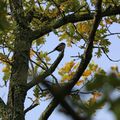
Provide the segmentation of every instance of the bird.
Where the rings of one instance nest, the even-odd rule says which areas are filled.
[[[62,42],[63,43],[58,44],[53,50],[47,53],[48,54],[49,54],[55,51],[62,52],[65,48],[66,44]]]

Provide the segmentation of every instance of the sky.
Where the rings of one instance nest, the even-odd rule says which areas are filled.
[[[114,115],[111,111],[107,110],[109,109],[109,105],[106,104],[101,110],[97,110],[97,111],[93,117],[93,120],[116,120]],[[111,35],[110,40],[112,44],[110,46],[110,52],[108,53],[109,57],[115,60],[118,59],[120,59],[120,54],[118,54],[118,51],[120,51],[120,40],[116,38],[113,35],[112,37]],[[120,62],[116,63],[112,62],[103,54],[101,58],[97,59],[99,58],[93,57],[93,59],[92,60],[105,70],[109,72],[111,66],[115,66],[116,65],[120,67]],[[48,105],[49,101],[48,99],[45,103],[45,101],[41,101],[40,106],[42,107],[40,107],[35,108],[35,110],[29,112],[26,116],[26,120],[37,120],[40,115],[46,107]],[[55,35],[51,33],[49,38],[47,38],[47,42],[45,46],[44,48],[43,46],[44,51],[49,51],[53,50],[55,46],[57,46],[60,42],[58,40],[57,36],[55,36]],[[64,63],[70,60],[70,56],[73,55],[75,55],[77,53],[78,49],[77,47],[73,46],[75,48],[67,48],[65,49],[65,53],[64,57],[62,61],[58,67],[59,68],[64,65]],[[49,118],[48,120],[56,120],[54,119],[63,120],[68,120],[72,119],[69,117],[69,118],[63,114],[59,112],[55,109],[55,110]],[[53,58],[51,59],[55,59],[58,54],[58,52],[55,52],[50,55]],[[56,75],[57,73],[58,72],[53,73]],[[113,26],[113,29],[116,29],[116,27],[114,28]]]
[[[49,103],[51,101],[49,100],[45,100],[47,101],[42,100],[41,102],[40,100],[40,105],[41,106],[37,107],[26,114],[26,120],[38,120],[38,119],[40,115],[45,109]],[[110,111],[108,111],[109,107],[109,106],[107,103],[101,110],[97,110],[97,111],[93,117],[93,120],[116,120],[114,114]],[[115,60],[118,59],[120,59],[120,53],[119,55],[120,47],[120,40],[113,36],[112,37],[111,35],[110,40],[112,44],[110,46],[110,52],[108,53],[109,57]],[[120,62],[116,63],[109,61],[107,57],[103,54],[101,58],[99,58],[93,57],[94,62],[98,64],[101,67],[107,71],[109,71],[111,66],[112,66],[116,65],[120,67]],[[51,33],[49,38],[48,36],[46,44],[42,49],[45,51],[49,51],[53,50],[55,46],[57,46],[60,42],[58,40],[57,36],[56,36]],[[70,56],[73,55],[75,55],[78,50],[77,47],[74,46],[74,48],[66,48],[65,51],[65,55],[62,61],[58,67],[59,68],[63,66],[64,64],[65,63],[70,60]],[[49,118],[48,120],[53,120],[57,119],[58,120],[69,120],[72,118],[65,116],[65,115],[61,113],[56,110],[55,110]],[[6,102],[7,97],[6,96],[8,89],[8,88],[1,89],[0,87],[0,95]],[[52,58],[54,60],[58,54],[58,52],[55,52],[50,55]],[[25,107],[28,107],[32,101],[28,100],[25,103]],[[120,31],[119,27],[117,26],[115,26],[111,29],[114,30]],[[33,95],[32,90],[30,90],[27,95],[27,97]],[[0,69],[0,76],[2,76],[1,71]],[[57,73],[58,72],[54,72],[55,76]]]

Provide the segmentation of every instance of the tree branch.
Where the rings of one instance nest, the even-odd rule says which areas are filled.
[[[77,13],[74,14],[74,13],[70,15],[68,15],[57,20],[55,19],[53,20],[49,23],[42,26],[41,27],[41,28],[32,32],[31,37],[32,40],[38,39],[40,37],[50,32],[54,29],[56,29],[70,22],[73,23],[83,21],[90,20],[94,18],[95,14],[96,13],[86,13],[81,15]],[[111,6],[110,8],[105,10],[106,11],[101,12],[101,17],[103,17],[115,15],[120,14],[120,6],[114,7]]]
[[[25,114],[40,104],[36,103],[35,103],[29,106],[29,107],[24,110],[24,114]]]
[[[40,120],[48,120],[49,117],[56,107],[57,107],[58,103],[56,100],[57,99],[53,99],[47,107],[44,112],[43,111],[39,119]]]
[[[4,116],[8,115],[6,114],[7,112],[7,106],[6,105],[2,99],[1,97],[0,99],[0,114],[3,118],[7,118]]]
[[[57,86],[55,86],[48,84],[48,81],[42,81],[42,84],[49,89],[49,90],[54,97],[54,99],[58,102],[56,103],[60,103],[63,108],[66,109],[66,110],[69,114],[74,120],[86,120],[86,117],[83,117],[79,116],[79,114],[75,112],[73,108],[65,101],[67,100],[64,100],[65,96],[65,92],[66,93],[64,89],[60,86],[55,85]]]
[[[64,55],[64,51],[62,51],[59,55],[55,61],[51,66],[51,67],[44,72],[45,73],[38,75],[35,79],[34,77],[34,81],[33,79],[30,83],[27,84],[27,90],[29,90],[29,89],[43,81],[46,77],[52,74],[59,64],[62,59]]]
[[[10,8],[12,13],[12,15],[15,19],[18,25],[23,27],[28,28],[28,23],[27,25],[28,21],[28,20],[25,16],[23,7],[22,0],[9,0],[10,4]]]
[[[67,91],[64,95],[70,92],[71,90],[79,79],[88,65],[92,57],[93,45],[93,43],[96,31],[99,25],[100,21],[102,17],[101,8],[102,0],[98,0],[96,6],[96,13],[94,17],[94,21],[93,26],[90,33],[89,38],[89,42],[87,47],[85,51],[85,55],[83,56],[82,61],[81,61],[79,66],[76,72],[76,73],[70,81],[69,83],[65,84],[65,86],[64,86],[60,89]],[[48,112],[44,113],[47,114],[48,114]],[[90,16],[87,18],[91,18]],[[42,119],[43,118],[39,119],[42,120]],[[58,105],[54,106],[55,107]],[[59,104],[58,102],[57,104]]]
[[[82,56],[82,59],[75,74],[68,84],[66,84],[66,89],[69,91],[67,92],[71,91],[71,90],[79,79],[87,67],[92,57],[93,46],[93,42],[95,37],[96,32],[102,17],[101,14],[101,8],[102,0],[97,0],[96,7],[96,13],[93,20],[93,25],[90,32],[88,44],[85,51],[84,52],[84,56]]]
[[[120,59],[116,60],[111,59],[107,53],[105,51],[103,47],[101,47],[101,48],[103,52],[110,61],[115,62],[119,62],[120,60]]]

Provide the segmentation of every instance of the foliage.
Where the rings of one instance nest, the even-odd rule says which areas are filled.
[[[0,17],[1,15],[0,23],[0,33],[8,27],[8,23],[6,15],[7,13],[7,7],[5,1],[0,1],[0,6],[1,4],[0,9]]]
[[[45,99],[49,99],[53,98],[58,100],[58,103],[66,102],[66,100],[60,101],[62,97],[63,99],[67,96],[73,109],[73,105],[77,112],[77,114],[84,115],[90,117],[95,114],[96,110],[101,109],[107,102],[110,106],[110,110],[115,114],[117,119],[120,120],[119,113],[120,115],[119,101],[120,97],[118,96],[115,100],[112,94],[113,94],[120,89],[120,74],[118,66],[112,66],[109,73],[102,68],[97,64],[90,59],[94,56],[100,59],[104,54],[109,60],[114,61],[108,56],[109,48],[112,43],[110,41],[110,37],[114,35],[116,37],[120,40],[119,31],[113,30],[114,25],[120,25],[120,17],[119,12],[120,6],[120,2],[116,0],[103,0],[101,4],[97,5],[101,0],[33,0],[14,1],[16,0],[4,1],[4,0],[0,2],[0,59],[1,69],[3,74],[1,77],[5,86],[3,87],[10,87],[8,94],[9,96],[7,101],[8,109],[17,106],[18,100],[24,101],[26,96],[27,92],[30,88],[35,87],[32,89],[33,93],[29,98],[33,102],[27,110],[23,111],[21,109],[24,118],[25,113],[37,106],[41,100]],[[70,53],[69,53],[71,57],[68,57],[68,61],[61,64],[60,63],[64,55],[65,50],[59,51],[58,57],[56,54],[54,61],[52,54],[48,54],[50,49],[46,49],[49,39],[51,36],[50,32],[57,36],[57,40],[52,39],[49,48],[54,49],[53,43],[57,42],[65,42],[67,45],[65,49],[74,51],[74,56]],[[18,99],[17,99],[17,95],[24,95]],[[13,111],[12,112],[17,114],[19,112]],[[47,83],[42,82],[47,79]],[[59,69],[55,69],[59,66]],[[88,99],[85,99],[87,95]],[[0,109],[0,115],[2,113]],[[0,103],[0,107],[1,109],[1,102]],[[60,99],[59,101],[57,97]],[[15,102],[14,104],[11,102]],[[6,113],[10,111],[8,110]]]

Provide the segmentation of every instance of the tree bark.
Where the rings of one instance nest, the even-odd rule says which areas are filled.
[[[39,119],[40,120],[47,120],[48,118],[52,113],[56,107],[57,107],[58,103],[54,98],[47,107],[44,112],[43,111]]]
[[[8,99],[7,105],[8,107],[8,111],[9,119],[7,120],[25,120],[24,111],[24,102],[27,91],[26,88],[28,72],[29,55],[31,44],[29,40],[29,36],[30,30],[21,28],[22,27],[18,27],[16,32],[16,37],[14,47],[14,52],[12,65],[11,72],[10,83]]]
[[[7,106],[0,98],[0,116],[2,113],[3,120],[25,120],[24,107],[24,103],[27,92],[29,89],[37,84],[39,84],[41,79],[43,79],[51,74],[55,69],[63,57],[62,52],[57,61],[52,65],[50,69],[44,73],[42,77],[31,82],[27,84],[28,71],[29,67],[28,65],[29,63],[29,54],[31,46],[32,41],[50,32],[54,29],[56,29],[70,22],[74,23],[80,21],[91,20],[96,15],[93,13],[86,13],[82,15],[76,14],[69,14],[64,17],[59,19],[53,20],[47,24],[41,26],[38,30],[32,31],[28,28],[29,24],[30,21],[29,21],[28,17],[25,16],[24,11],[22,4],[22,0],[16,1],[18,0],[10,0],[10,6],[11,12],[15,21],[16,21],[16,32],[15,36],[16,36],[14,44],[13,63],[12,61],[11,72],[10,83],[8,97]],[[79,79],[79,78],[82,74],[90,61],[92,57],[93,42],[95,35],[96,31],[100,21],[96,20],[99,18],[99,13],[95,20],[96,22],[94,25],[89,39],[89,43],[87,48],[85,52],[85,56],[80,65],[75,75],[71,81],[73,81],[71,83],[67,84],[67,87],[65,86],[69,92],[73,87],[75,84]],[[114,15],[120,14],[120,6],[116,6],[118,7],[111,6],[110,8],[100,12],[101,17],[109,16]],[[45,111],[41,116],[40,120],[43,119],[47,119],[52,112],[59,103],[55,101],[52,101],[51,103]]]

